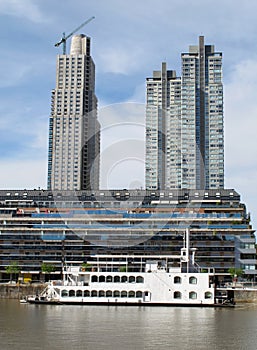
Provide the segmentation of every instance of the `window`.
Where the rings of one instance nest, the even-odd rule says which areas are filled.
[[[108,290],[107,292],[106,290],[106,297],[112,297],[112,291]]]
[[[74,297],[75,295],[75,291],[74,290],[70,290],[69,293],[69,297]]]
[[[68,291],[67,290],[63,290],[61,293],[62,298],[63,297],[67,297],[68,295]]]
[[[127,276],[122,276],[121,279],[122,284],[123,283],[127,282]]]
[[[106,282],[112,282],[113,281],[112,276],[107,276],[106,278]]]
[[[99,282],[105,282],[105,276],[100,276],[99,278]]]
[[[139,276],[137,277],[136,278],[136,283],[144,283],[144,281],[143,277]]]
[[[197,284],[197,278],[193,276],[192,275],[189,279],[189,283],[192,284]]]
[[[130,298],[134,298],[135,296],[135,292],[133,291],[129,291],[128,297]]]
[[[99,293],[99,297],[105,297],[105,292],[102,290],[100,290]]]
[[[207,291],[206,293],[205,291],[205,299],[212,299],[213,296],[211,292]]]
[[[81,290],[77,290],[76,295],[78,297],[82,297],[82,291]]]
[[[90,291],[89,290],[85,290],[84,293],[84,297],[90,297]]]
[[[181,299],[181,292],[177,291],[175,291],[174,294],[174,299]]]
[[[197,293],[192,291],[192,292],[189,293],[189,299],[197,299]]]
[[[120,283],[120,277],[118,276],[114,276],[114,283]]]
[[[91,281],[94,282],[98,282],[98,277],[94,275],[91,277]]]
[[[126,298],[127,296],[127,292],[126,291],[122,291],[121,294],[121,298]]]
[[[174,284],[181,284],[181,277],[177,276],[175,276],[174,279]]]

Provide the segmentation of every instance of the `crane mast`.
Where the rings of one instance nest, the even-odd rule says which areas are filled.
[[[96,17],[93,16],[84,22],[79,26],[75,29],[69,34],[66,37],[65,32],[64,32],[61,40],[55,44],[55,47],[59,47],[62,43],[63,45],[63,53],[65,56],[66,52],[66,45],[67,39],[71,37],[74,34],[80,29],[90,22]]]

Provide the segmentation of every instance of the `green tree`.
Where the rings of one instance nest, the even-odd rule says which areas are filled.
[[[238,277],[242,276],[244,272],[243,269],[239,268],[232,267],[228,269],[228,271],[230,274],[232,278],[236,276]]]
[[[17,276],[20,272],[20,268],[18,263],[17,262],[13,262],[8,266],[6,268],[6,273],[9,274],[10,274],[10,280],[12,280],[12,279],[13,274],[16,281],[17,277]]]
[[[85,262],[83,262],[81,266],[82,271],[91,271],[92,267],[91,265]]]
[[[49,263],[42,263],[41,267],[41,271],[47,275],[48,275],[56,270],[55,266],[53,264]]]

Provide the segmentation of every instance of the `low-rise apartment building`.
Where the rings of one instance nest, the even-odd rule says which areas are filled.
[[[0,190],[0,279],[7,279],[6,268],[14,263],[19,266],[20,276],[37,280],[41,278],[41,269],[43,262],[54,266],[56,278],[61,278],[61,271],[64,266],[79,265],[94,260],[93,256],[102,254],[121,255],[171,255],[178,254],[183,246],[186,228],[190,228],[190,246],[196,249],[195,260],[202,269],[214,268],[217,274],[225,278],[229,276],[228,270],[233,267],[243,269],[245,276],[252,280],[257,280],[255,237],[245,205],[241,202],[239,194],[234,189],[206,190],[187,190],[161,191],[125,190],[72,191],[28,190]]]

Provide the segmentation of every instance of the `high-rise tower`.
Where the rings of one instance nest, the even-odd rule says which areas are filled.
[[[76,35],[72,37],[70,55],[57,55],[56,87],[52,92],[52,96],[51,113],[49,127],[48,181],[48,188],[55,190],[72,190],[95,189],[99,188],[99,160],[100,138],[100,128],[97,118],[97,99],[95,95],[95,67],[90,52],[90,38],[83,35]]]
[[[167,189],[178,188],[201,189],[207,188],[215,189],[224,187],[224,143],[223,110],[222,58],[222,53],[214,51],[214,46],[204,45],[204,37],[199,36],[199,46],[189,46],[189,53],[182,53],[182,77],[177,79],[175,71],[168,71],[164,62],[161,71],[153,72],[153,77],[147,79],[146,137],[146,189]]]

